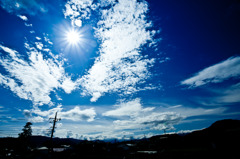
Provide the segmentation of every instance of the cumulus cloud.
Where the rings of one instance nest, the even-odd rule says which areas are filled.
[[[117,109],[108,111],[102,114],[105,116],[136,116],[140,114],[138,113],[148,112],[153,110],[155,108],[153,107],[143,108],[140,102],[140,100],[141,99],[137,98],[133,100],[125,103],[124,102],[118,105],[116,105],[114,106],[118,108]]]
[[[47,8],[45,6],[42,2],[43,1],[37,0],[2,0],[0,3],[1,7],[10,13],[22,14],[27,14],[34,15],[39,12],[43,12],[43,13],[47,12]]]
[[[234,57],[232,57],[226,60],[209,67],[204,69],[196,74],[192,77],[181,82],[182,85],[188,85],[191,87],[197,87],[210,83],[220,83],[224,81],[225,80],[232,78],[239,78],[240,74],[240,57],[238,56]]]
[[[35,104],[40,105],[47,104],[51,104],[51,99],[49,95],[57,89],[62,88],[67,93],[69,93],[76,88],[76,85],[71,79],[65,72],[62,61],[60,61],[55,57],[53,55],[49,58],[45,56],[35,48],[26,43],[26,47],[28,56],[26,57],[29,59],[25,60],[17,51],[4,46],[0,45],[0,49],[1,53],[0,63],[8,74],[4,75],[0,73],[0,84],[8,88],[19,97],[23,99],[30,100]]]
[[[115,4],[107,7],[109,9],[104,9],[100,10],[102,15],[95,31],[96,36],[101,42],[99,53],[100,55],[96,59],[93,65],[85,76],[83,76],[80,83],[83,89],[82,95],[88,95],[92,96],[91,101],[94,102],[99,98],[106,93],[117,92],[125,95],[134,93],[140,90],[137,86],[141,84],[145,83],[146,79],[150,77],[151,74],[148,69],[153,66],[155,59],[148,59],[141,55],[141,47],[148,43],[149,41],[153,41],[153,36],[156,31],[150,31],[151,23],[147,21],[146,16],[148,9],[147,3],[143,2],[123,0],[119,0],[118,2],[114,2]],[[105,5],[113,3],[109,1]]]
[[[42,111],[37,107],[35,107],[32,111],[32,113],[38,115],[38,116],[47,118],[54,117],[56,112],[58,112],[58,117],[62,119],[74,121],[87,121],[89,122],[94,121],[96,114],[95,110],[93,108],[89,108],[87,109],[81,110],[79,106],[75,106],[74,108],[67,111],[63,111],[63,109],[61,105],[60,105],[56,107],[48,110],[46,111]]]

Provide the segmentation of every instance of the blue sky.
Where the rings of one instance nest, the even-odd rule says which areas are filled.
[[[240,59],[239,28],[240,2],[236,0],[224,1],[193,1],[189,0],[185,1],[172,0],[166,1],[142,0],[136,1],[116,0],[55,0],[51,1],[43,0],[0,0],[0,93],[0,136],[17,136],[27,121],[33,122],[33,135],[46,135],[50,127],[49,118],[53,117],[56,111],[61,119],[57,124],[55,137],[69,137],[84,139],[128,138],[132,136],[136,138],[161,134],[165,132],[186,132],[207,127],[215,121],[228,118],[233,119],[239,119],[240,109],[239,105],[240,101]]]

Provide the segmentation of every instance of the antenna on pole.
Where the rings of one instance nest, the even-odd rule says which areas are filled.
[[[53,122],[53,124],[51,132],[50,145],[50,150],[48,151],[53,152],[53,141],[52,140],[55,128],[56,124],[56,122],[60,121],[61,119],[62,118],[57,118],[57,113],[56,111],[55,116],[54,118],[50,118],[48,119],[53,121],[50,121],[50,123]]]

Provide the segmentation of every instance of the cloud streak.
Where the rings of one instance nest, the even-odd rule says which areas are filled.
[[[240,74],[240,57],[238,56],[234,57],[232,57],[226,60],[209,67],[208,67],[197,73],[192,77],[185,80],[180,83],[183,85],[188,85],[193,88],[205,85],[209,83],[220,83],[228,79],[233,78],[239,78]]]

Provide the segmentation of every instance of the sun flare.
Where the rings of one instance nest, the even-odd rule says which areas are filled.
[[[68,31],[66,35],[66,39],[69,44],[74,45],[80,42],[81,38],[81,36],[79,32],[73,29],[69,31]]]

